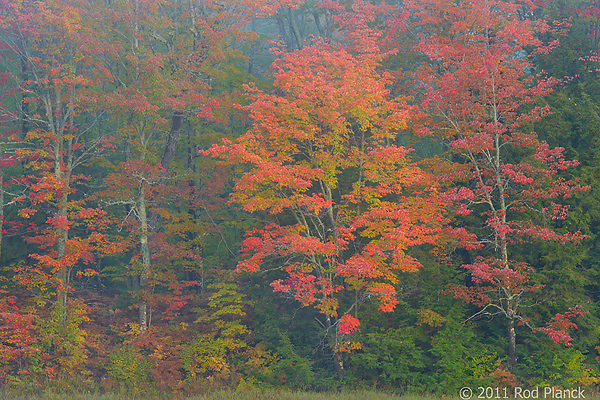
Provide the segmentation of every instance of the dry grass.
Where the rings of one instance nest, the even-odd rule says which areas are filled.
[[[246,392],[238,392],[225,390],[202,394],[196,394],[188,396],[179,396],[163,393],[147,393],[143,392],[123,394],[98,394],[90,393],[68,394],[45,393],[37,395],[31,395],[15,393],[4,393],[0,387],[0,400],[460,400],[458,396],[447,396],[441,397],[421,395],[398,395],[389,393],[373,391],[357,391],[325,392],[319,393],[303,391],[299,392],[273,389],[265,390],[256,389]],[[584,400],[600,400],[600,394],[587,392]]]
[[[95,394],[91,393],[79,394],[60,394],[46,393],[38,395],[27,395],[15,393],[2,393],[0,390],[0,400],[162,400],[169,399],[192,400],[401,400],[434,400],[434,397],[412,396],[400,396],[387,393],[372,391],[364,391],[329,393],[301,392],[294,392],[286,390],[253,390],[248,392],[243,393],[228,391],[220,391],[207,394],[197,394],[189,396],[179,396],[160,394],[135,393],[123,394]]]

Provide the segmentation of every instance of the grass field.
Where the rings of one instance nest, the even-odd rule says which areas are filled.
[[[402,396],[387,393],[372,391],[344,392],[334,393],[297,392],[273,390],[255,390],[250,392],[240,393],[229,391],[214,392],[209,394],[200,394],[189,396],[176,397],[172,395],[145,394],[141,393],[123,395],[115,394],[94,394],[90,393],[84,394],[57,394],[47,393],[39,395],[26,395],[15,393],[4,393],[0,391],[0,400],[123,400],[163,400],[167,399],[198,400],[401,400],[433,400],[438,399],[433,397],[413,396],[406,395]]]
[[[12,392],[6,393],[0,387],[0,400],[172,400],[291,400],[460,400],[459,395],[442,397],[418,395],[398,395],[389,393],[373,391],[351,391],[314,393],[316,392],[295,392],[287,390],[253,390],[248,392],[222,391],[184,396],[163,393],[161,394],[143,392],[123,394],[96,394],[92,393],[66,394],[47,393],[34,395],[30,394],[21,394]],[[583,400],[600,400],[600,394],[587,392]],[[478,400],[476,395],[470,400]]]

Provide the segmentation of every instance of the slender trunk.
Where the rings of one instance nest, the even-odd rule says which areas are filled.
[[[342,353],[338,351],[334,351],[334,360],[336,371],[340,380],[343,379],[345,372],[344,367],[344,363]]]
[[[22,121],[21,129],[23,136],[29,132],[28,117],[30,111],[29,108],[29,101],[23,101],[20,106],[21,107]],[[27,58],[25,55],[24,51],[21,50],[21,72],[22,76],[21,78],[23,82],[27,82],[29,79]],[[29,96],[25,95],[24,96],[23,100]]]
[[[142,271],[139,277],[139,284],[140,296],[138,312],[139,316],[139,331],[142,332],[146,331],[148,327],[147,320],[147,299],[144,291],[146,288],[146,282],[150,269],[150,248],[148,242],[148,220],[146,206],[145,189],[143,181],[140,187],[140,189],[138,202],[141,226],[140,241],[142,264]]]
[[[314,11],[312,14],[320,37],[325,37],[324,35],[323,28],[320,21],[320,17],[318,13],[319,12]]]
[[[511,297],[511,291],[509,287],[502,287],[508,299],[506,307],[507,311],[508,356],[508,363],[507,368],[510,373],[517,367],[516,348],[516,337],[514,324],[516,311],[515,306]],[[494,165],[496,184],[498,192],[500,211],[500,220],[495,222],[502,224],[503,226],[507,224],[507,213],[508,209],[507,202],[507,196],[504,189],[504,184],[501,172],[501,140],[500,135],[495,134],[495,144]],[[503,269],[509,269],[508,252],[508,239],[506,233],[503,231],[496,235],[500,240],[500,250]],[[499,115],[498,108],[496,104],[496,88],[494,80],[492,80],[493,94],[494,101],[493,110],[493,117],[495,122],[499,124]],[[493,210],[497,218],[498,212]]]
[[[514,318],[508,318],[507,321],[509,347],[508,350],[508,366],[507,366],[509,373],[515,370],[517,366],[516,349],[516,336],[514,326]]]
[[[329,221],[331,225],[331,230],[334,237],[334,243],[336,243],[336,258],[339,254],[340,250],[338,242],[339,242],[339,234],[335,217],[334,213],[333,202],[333,197],[332,192],[330,187],[322,181],[320,181],[321,188],[324,196],[329,205],[327,209],[327,213]]]
[[[161,180],[161,184],[165,183],[167,175],[167,172],[174,157],[176,149],[176,146],[180,138],[180,132],[182,127],[183,119],[183,114],[180,112],[176,112],[172,118],[171,127],[169,135],[163,156],[161,160],[161,164],[165,171]]]
[[[73,167],[74,160],[73,147],[73,138],[67,139],[66,158],[64,169],[62,163],[63,159],[62,156],[55,155],[55,169],[55,175],[58,181],[62,181],[64,188],[64,192],[59,200],[59,214],[65,221],[68,220],[68,212],[67,208],[68,196],[68,188],[70,188],[70,178]],[[62,321],[66,321],[67,312],[66,307],[67,303],[68,289],[70,282],[71,267],[63,264],[59,271],[59,278],[62,284],[62,290],[59,297],[59,303],[63,312]],[[57,245],[58,249],[58,258],[65,258],[66,247],[69,231],[62,228],[59,232],[59,236]],[[73,126],[73,108],[69,107],[68,113],[70,125]],[[61,134],[57,148],[63,151],[64,140]],[[64,121],[61,122],[59,127],[57,120],[57,131],[63,132],[64,126]],[[57,98],[56,103],[58,109],[59,101]]]
[[[251,52],[252,55],[249,57],[248,62],[248,74],[253,75],[254,73],[254,68],[255,60],[254,55],[257,54],[257,49],[255,49],[253,44]],[[252,18],[251,23],[251,30],[256,33],[256,18]]]
[[[195,224],[199,224],[202,213],[202,210],[199,204],[201,192],[202,181],[196,165],[194,161],[198,153],[197,145],[192,140],[192,131],[190,123],[188,119],[187,124],[187,147],[188,151],[187,168],[194,173],[194,178],[191,183],[192,189],[192,203],[197,205],[189,208],[189,212]],[[200,272],[200,293],[203,294],[204,286],[204,270],[203,259],[197,260],[195,273],[193,274],[186,269],[186,280],[190,281],[196,279],[199,270]],[[194,249],[195,253],[202,257],[203,253],[203,249],[199,244],[199,234],[195,232],[192,235],[195,242]],[[195,133],[198,138],[200,134],[197,130]]]
[[[151,253],[149,243],[149,237],[152,232],[156,232],[158,228],[158,213],[154,210],[148,212],[147,208],[144,183],[142,182],[140,188],[138,201],[140,224],[141,222],[140,245],[140,250],[143,264],[141,274],[133,279],[134,286],[134,290],[138,291],[140,296],[138,309],[139,331],[144,333],[149,327],[149,323],[147,297],[146,289],[148,276],[150,272],[151,264]],[[183,120],[183,114],[177,111],[172,118],[171,128],[161,163],[164,170],[158,185],[163,185],[166,181],[169,168],[176,151],[176,145],[180,138],[180,133]]]
[[[61,322],[66,321],[66,309],[69,280],[69,275],[68,266],[64,265],[61,259],[65,258],[66,245],[68,238],[68,230],[64,229],[59,229],[56,247],[57,253],[57,260],[60,266],[57,275],[59,282],[59,286],[57,296],[57,300],[62,313]],[[56,180],[66,186],[66,182],[68,178],[62,164],[63,158],[62,152],[63,146],[63,140],[61,135],[54,145],[53,148],[54,172]],[[66,220],[68,216],[67,207],[68,196],[66,187],[62,188],[64,193],[57,199],[58,205],[58,213],[60,217]],[[58,125],[58,121],[54,121],[50,120],[50,126],[53,127],[52,131],[56,133],[60,131]]]
[[[66,306],[67,302],[68,288],[70,281],[70,275],[68,266],[62,265],[58,271],[58,278],[60,282],[60,285],[58,293],[58,301],[62,311],[61,321],[64,322],[66,319]],[[60,260],[65,257],[66,245],[68,238],[68,231],[66,230],[60,229],[58,233],[59,235],[57,241],[57,260]],[[67,210],[66,206],[67,198],[67,194],[63,194],[60,199],[59,214],[62,218],[67,219]]]
[[[291,29],[293,34],[296,41],[297,46],[298,50],[303,48],[303,43],[301,35],[298,27],[296,21],[292,8],[288,8],[288,17]]]
[[[284,20],[282,14],[283,10],[280,9],[276,15],[275,14],[275,19],[278,26],[280,36],[283,38],[284,43],[286,43],[287,49],[290,53],[293,49],[293,39],[288,38],[288,36],[285,27]]]
[[[175,155],[177,144],[180,138],[180,133],[183,121],[183,114],[179,112],[176,112],[172,119],[171,127],[168,140],[161,161],[161,165],[164,170],[159,182],[159,185],[164,185],[167,178],[170,165]],[[156,232],[157,229],[158,213],[154,210],[149,213],[148,221],[151,232]]]
[[[343,379],[345,373],[344,366],[343,357],[341,353],[337,351],[333,351],[334,359],[334,365],[339,379]],[[325,325],[327,330],[328,330],[332,327],[331,318],[329,315],[326,318],[326,323]]]

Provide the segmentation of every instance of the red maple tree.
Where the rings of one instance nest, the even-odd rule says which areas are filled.
[[[0,8],[0,29],[3,33],[2,45],[11,55],[7,60],[11,79],[15,82],[12,93],[16,100],[16,110],[12,115],[22,128],[21,144],[15,153],[31,172],[18,182],[27,187],[27,193],[19,199],[28,203],[21,208],[19,215],[27,220],[42,206],[51,206],[47,220],[46,238],[41,240],[46,248],[51,243],[55,250],[47,255],[34,255],[41,264],[49,262],[48,256],[55,260],[51,270],[52,279],[56,281],[58,300],[64,309],[66,304],[71,270],[75,264],[72,259],[80,252],[69,253],[73,239],[88,241],[91,237],[69,238],[71,217],[85,210],[83,202],[71,199],[78,181],[86,179],[75,170],[103,150],[113,147],[109,137],[94,134],[92,114],[86,114],[90,90],[111,80],[110,73],[103,66],[102,58],[115,50],[104,45],[93,30],[94,24],[89,19],[89,4],[76,0],[38,2],[34,1],[4,2]]]
[[[291,294],[305,306],[314,305],[324,316],[323,328],[338,327],[338,334],[331,344],[336,353],[336,367],[341,375],[344,367],[338,352],[357,347],[347,336],[358,329],[359,321],[349,314],[363,298],[376,298],[380,303],[380,309],[389,312],[398,304],[397,295],[398,271],[416,271],[421,264],[406,253],[409,247],[434,241],[443,221],[440,204],[431,188],[433,179],[409,161],[410,150],[393,144],[398,132],[405,127],[411,111],[405,103],[388,95],[389,76],[379,68],[384,54],[371,48],[354,55],[337,45],[318,43],[282,57],[273,64],[277,94],[264,93],[252,84],[246,87],[250,105],[245,108],[254,122],[252,128],[234,143],[227,141],[210,149],[209,153],[232,164],[243,164],[247,169],[236,182],[231,200],[248,212],[265,212],[271,222],[261,228],[249,231],[242,247],[245,259],[238,264],[238,271],[256,272],[262,269],[281,269],[286,276],[271,283],[273,290]],[[338,293],[345,288],[357,292],[353,304],[340,304]]]
[[[407,6],[420,28],[418,50],[430,57],[430,65],[419,72],[426,98],[422,105],[431,111],[431,119],[423,123],[417,131],[422,135],[434,133],[446,138],[455,163],[446,165],[440,174],[442,180],[453,183],[444,196],[453,206],[457,217],[450,233],[455,245],[476,254],[476,260],[463,266],[470,272],[474,286],[452,285],[446,292],[482,308],[476,315],[501,315],[506,319],[508,328],[508,370],[516,368],[516,344],[515,323],[529,324],[524,312],[528,293],[542,288],[529,281],[530,265],[512,259],[511,247],[532,240],[557,241],[578,241],[584,237],[579,233],[559,233],[551,228],[551,221],[565,219],[569,206],[563,201],[586,188],[560,177],[560,172],[579,163],[564,159],[563,148],[551,148],[531,130],[531,124],[549,113],[548,107],[538,105],[538,99],[551,92],[555,80],[536,73],[530,57],[551,51],[559,42],[545,44],[539,38],[553,27],[543,20],[531,21],[519,18],[520,14],[535,9],[534,2],[479,0],[459,4],[449,1],[430,0],[425,2],[408,2]]]

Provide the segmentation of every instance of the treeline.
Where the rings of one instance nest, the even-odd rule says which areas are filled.
[[[600,5],[589,1],[477,0],[461,2],[438,0],[399,3],[271,1],[85,0],[9,1],[0,1],[0,83],[3,87],[0,121],[0,384],[12,391],[155,390],[184,393],[215,388],[289,387],[316,390],[372,387],[403,391],[456,395],[461,387],[596,387],[600,381],[598,312],[599,148],[598,28]]]

